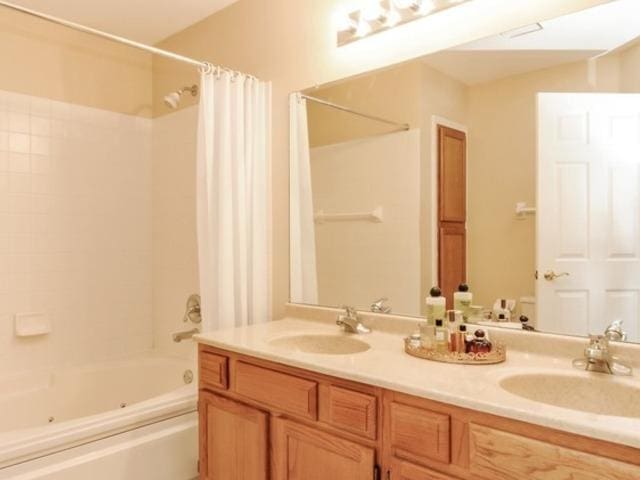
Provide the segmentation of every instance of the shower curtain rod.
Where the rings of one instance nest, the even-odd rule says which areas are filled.
[[[0,5],[38,18],[42,19],[86,33],[120,43],[161,56],[196,66],[208,73],[212,68],[217,68],[232,71],[223,67],[216,67],[209,63],[200,61],[155,47],[151,46],[99,30],[30,9],[2,0],[0,0]]]
[[[354,114],[361,117],[395,126],[405,131],[410,130],[410,125],[406,123],[401,123],[393,121],[380,117],[375,116],[357,111],[347,107],[325,100],[315,97],[309,96],[305,94],[301,94],[301,97],[306,99],[332,108],[349,113]]]

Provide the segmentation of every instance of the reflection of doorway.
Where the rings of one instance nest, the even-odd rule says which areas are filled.
[[[630,341],[640,341],[640,94],[565,93],[539,93],[538,98],[537,266],[539,273],[537,283],[538,327],[544,331],[574,335],[601,334],[613,320],[621,320]]]
[[[453,294],[457,289],[458,285],[466,281],[466,134],[462,131],[439,124],[437,128],[438,140],[438,209],[437,214],[438,242],[438,283],[449,305],[453,306]]]

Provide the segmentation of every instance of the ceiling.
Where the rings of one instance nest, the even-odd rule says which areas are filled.
[[[640,0],[617,0],[612,2],[576,13],[541,23],[541,29],[530,26],[531,33],[515,36],[518,31],[508,32],[483,39],[425,57],[423,61],[434,68],[468,85],[475,85],[510,76],[548,68],[566,63],[584,60],[609,52],[631,42],[640,37]]]
[[[131,39],[150,44],[154,44],[224,8],[238,0],[95,0],[11,0],[16,4],[35,10]]]

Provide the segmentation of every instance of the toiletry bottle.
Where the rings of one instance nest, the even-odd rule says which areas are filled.
[[[436,351],[443,353],[449,351],[449,333],[448,329],[444,326],[444,322],[442,318],[435,319],[435,343]]]
[[[486,335],[484,331],[479,329],[480,330],[476,330],[474,340],[472,341],[471,350],[472,353],[489,353],[492,348],[492,344],[486,339]]]
[[[467,330],[466,333],[464,341],[465,349],[465,353],[472,353],[473,341],[474,343],[475,336]],[[466,324],[465,326],[465,331],[466,329]]]
[[[494,313],[495,320],[499,322],[509,322],[511,319],[511,311],[507,308],[507,299],[500,299],[500,302],[499,306]]]
[[[420,325],[421,347],[427,350],[435,350],[435,341],[436,331],[434,325],[430,325],[423,321]]]
[[[439,318],[443,319],[445,317],[446,307],[446,298],[441,295],[441,290],[437,287],[433,287],[430,291],[430,296],[426,298],[426,316],[427,322],[431,325],[435,325],[435,319]]]
[[[465,324],[461,324],[458,330],[455,335],[455,347],[454,351],[458,353],[467,353],[466,341],[467,331],[467,327]]]
[[[449,342],[450,351],[455,351],[455,338],[460,326],[463,322],[462,313],[456,310],[447,310],[447,316],[448,322],[447,327],[449,331],[450,343]]]
[[[472,303],[473,298],[473,294],[469,290],[468,284],[459,284],[458,291],[453,294],[454,309],[462,312],[462,314],[464,321],[467,321],[471,314],[470,308]]]

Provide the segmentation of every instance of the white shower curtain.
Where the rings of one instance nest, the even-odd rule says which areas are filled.
[[[270,320],[271,300],[269,267],[269,178],[270,142],[270,85],[247,76],[222,72],[202,72],[197,148],[197,220],[200,285],[204,330],[253,324]]]
[[[307,109],[306,100],[296,93],[290,96],[290,203],[290,248],[291,252],[290,277],[291,301],[297,303],[318,304],[318,297],[315,232],[311,177]]]

